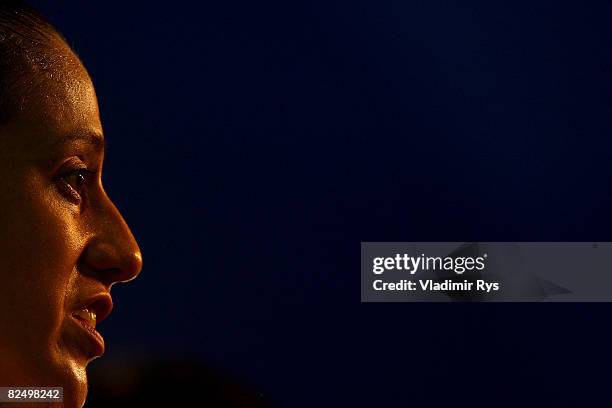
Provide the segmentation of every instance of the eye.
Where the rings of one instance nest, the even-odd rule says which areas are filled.
[[[60,187],[63,193],[67,195],[71,199],[76,202],[80,202],[85,193],[88,182],[95,172],[85,168],[78,168],[70,171],[59,177]]]

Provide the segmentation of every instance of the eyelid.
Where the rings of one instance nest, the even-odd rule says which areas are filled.
[[[86,171],[89,174],[94,174],[98,172],[98,168],[93,168],[87,164],[85,159],[79,156],[74,156],[63,162],[56,171],[56,177],[61,177],[71,173],[75,171],[82,170]]]
[[[94,178],[98,171],[94,169],[90,169],[82,159],[77,157],[74,157],[67,161],[61,166],[55,179],[55,181],[61,193],[68,198],[75,204],[82,204],[83,199],[87,197],[87,190],[88,186]],[[76,189],[68,180],[67,178],[77,173],[84,173],[84,182],[82,189]]]

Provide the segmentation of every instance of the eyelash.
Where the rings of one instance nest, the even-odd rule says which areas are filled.
[[[61,175],[58,179],[59,185],[61,190],[69,199],[79,205],[85,196],[86,198],[87,190],[87,185],[92,177],[96,172],[84,167],[71,170]],[[69,180],[73,176],[79,177],[77,182]]]

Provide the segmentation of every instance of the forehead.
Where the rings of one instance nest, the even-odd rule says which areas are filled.
[[[22,78],[23,86],[19,86],[12,97],[16,100],[17,107],[15,117],[10,119],[8,127],[18,131],[19,137],[9,137],[5,141],[25,149],[41,149],[55,146],[64,140],[75,141],[77,135],[102,135],[97,99],[93,85],[88,73],[79,60],[62,41],[49,48],[47,52],[56,53],[42,66],[32,63],[29,70]]]

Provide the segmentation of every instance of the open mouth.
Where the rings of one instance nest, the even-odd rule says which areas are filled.
[[[93,347],[92,352],[95,356],[101,356],[104,352],[104,339],[96,329],[97,316],[95,312],[87,308],[74,312],[72,315],[73,319],[86,331]]]
[[[79,337],[79,348],[90,358],[100,357],[104,352],[105,348],[104,339],[96,329],[97,324],[109,316],[113,308],[112,298],[108,292],[101,292],[88,298],[73,309],[71,315],[72,319],[83,335]]]
[[[86,308],[76,312],[72,315],[83,324],[86,328],[90,328],[94,331],[96,325],[97,317],[95,312]]]

